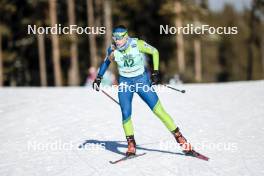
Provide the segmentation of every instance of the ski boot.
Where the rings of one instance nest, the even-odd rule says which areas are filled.
[[[180,145],[182,148],[184,153],[187,154],[192,152],[193,150],[193,149],[190,143],[188,143],[184,136],[182,134],[179,130],[178,126],[176,129],[172,131],[172,133],[176,140]]]
[[[133,134],[132,136],[128,136],[126,137],[128,145],[128,150],[127,148],[126,156],[129,156],[137,154],[136,153],[136,144]]]

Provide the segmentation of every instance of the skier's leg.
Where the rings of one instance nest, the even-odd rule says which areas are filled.
[[[170,132],[171,132],[176,129],[176,126],[173,120],[167,112],[166,112],[161,103],[155,92],[149,91],[147,92],[141,91],[138,92],[139,95],[150,108],[156,116],[160,119]]]
[[[150,108],[159,119],[160,119],[170,132],[171,132],[176,129],[176,126],[173,120],[170,116],[164,109],[153,87],[150,86],[150,82],[146,74],[141,78],[141,79],[136,82],[138,82],[138,86],[136,90],[138,94]]]
[[[153,87],[151,86],[150,85],[148,78],[146,77],[145,79],[139,80],[142,84],[143,82],[144,87],[136,89],[138,94],[148,105],[154,113],[154,114],[158,116],[159,118],[164,124],[167,128],[173,135],[177,142],[182,146],[183,150],[183,151],[188,152],[192,150],[192,148],[191,144],[187,142],[187,141],[183,136],[178,127],[177,128],[173,120],[170,116],[164,109]]]
[[[132,106],[133,92],[128,90],[119,90],[118,95],[120,106],[122,114],[122,123],[124,131],[126,136],[129,136],[134,135],[133,127],[131,119],[132,110]]]
[[[136,151],[136,143],[134,137],[134,132],[131,118],[132,110],[132,103],[133,95],[134,91],[129,88],[127,90],[126,86],[122,87],[124,86],[119,85],[119,89],[118,93],[119,101],[122,113],[122,123],[125,134],[128,144],[128,148],[126,154],[127,156],[131,155],[135,155]],[[123,79],[125,79],[124,77]]]

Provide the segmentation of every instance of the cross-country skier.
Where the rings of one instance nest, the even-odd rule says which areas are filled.
[[[132,111],[132,98],[135,91],[163,123],[172,134],[183,149],[184,152],[188,152],[192,151],[192,147],[183,136],[168,113],[164,109],[155,91],[152,86],[158,83],[159,79],[159,54],[158,50],[144,41],[136,38],[130,38],[126,27],[121,25],[114,28],[112,34],[113,42],[107,51],[107,55],[99,70],[97,77],[93,83],[93,88],[98,91],[102,78],[110,63],[114,60],[117,64],[119,73],[119,85],[118,96],[122,114],[122,121],[123,127],[128,144],[128,148],[126,154],[128,156],[136,154],[136,145],[131,117]],[[151,76],[151,82],[146,72],[144,62],[145,54],[152,55],[154,70]]]

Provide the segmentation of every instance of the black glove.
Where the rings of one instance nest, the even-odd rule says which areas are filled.
[[[159,81],[159,71],[158,70],[154,70],[151,76],[151,79],[152,83],[150,84],[154,85],[157,85]]]
[[[97,76],[97,77],[94,81],[92,85],[93,89],[95,89],[97,91],[101,90],[99,89],[102,77],[101,76]]]

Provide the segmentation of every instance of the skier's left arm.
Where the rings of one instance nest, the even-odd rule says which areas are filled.
[[[144,41],[142,40],[138,40],[138,47],[140,52],[145,53],[151,55],[152,55],[153,63],[154,71],[158,71],[159,69],[159,54],[158,50],[154,47],[150,45]]]
[[[140,52],[152,55],[153,63],[153,68],[154,66],[153,70],[154,70],[151,76],[152,84],[155,85],[153,84],[158,84],[159,80],[159,54],[158,50],[154,47],[150,45],[144,41],[139,39],[137,44]]]

